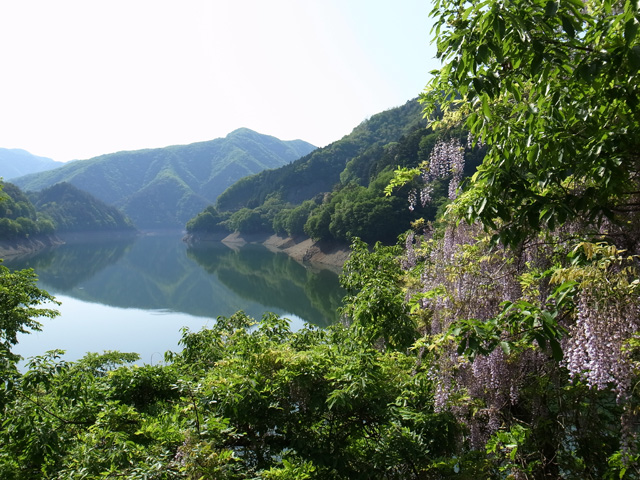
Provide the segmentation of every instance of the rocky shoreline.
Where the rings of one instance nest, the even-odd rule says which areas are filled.
[[[340,273],[350,253],[349,247],[343,244],[317,242],[307,237],[288,237],[275,234],[270,235],[264,234],[245,234],[234,233],[227,235],[218,235],[203,237],[186,236],[184,240],[189,245],[205,244],[209,242],[221,242],[232,248],[239,247],[248,243],[255,243],[262,244],[272,251],[284,252],[297,261],[306,265],[330,269]]]

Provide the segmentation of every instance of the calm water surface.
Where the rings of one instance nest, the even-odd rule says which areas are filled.
[[[54,319],[42,319],[43,331],[21,336],[14,351],[24,357],[39,355],[48,350],[63,349],[67,360],[76,360],[86,353],[113,350],[139,353],[143,363],[156,363],[162,360],[165,350],[177,351],[182,327],[197,330],[212,324],[219,315],[229,316],[240,309],[258,320],[266,310],[292,319],[293,328],[298,328],[305,322],[325,326],[335,321],[343,292],[340,288],[337,274],[328,270],[307,269],[283,253],[274,253],[259,245],[247,245],[239,249],[233,249],[221,243],[195,249],[187,248],[178,234],[158,234],[126,239],[107,239],[70,243],[29,256],[5,261],[5,265],[13,269],[34,268],[39,277],[39,285],[63,303],[58,309],[62,314]]]

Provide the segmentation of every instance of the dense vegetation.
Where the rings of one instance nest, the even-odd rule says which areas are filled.
[[[116,209],[101,202],[90,195],[68,184],[59,184],[41,192],[33,193],[29,196],[24,193],[16,186],[10,183],[1,183],[2,197],[0,197],[0,241],[15,243],[30,239],[71,232],[134,232],[133,224]]]
[[[15,179],[16,184],[26,190],[37,191],[61,182],[67,182],[82,190],[89,192],[100,200],[123,211],[138,228],[183,228],[186,222],[218,197],[223,190],[242,177],[286,164],[306,154],[316,147],[300,140],[284,141],[246,129],[238,129],[225,137],[206,142],[155,149],[113,153],[86,160],[70,162],[57,169]]]
[[[378,240],[392,244],[411,222],[419,218],[434,219],[439,205],[447,201],[446,191],[451,176],[446,171],[434,193],[438,201],[410,210],[406,209],[409,187],[393,192],[389,197],[382,194],[396,167],[414,167],[429,158],[439,135],[425,128],[418,101],[412,100],[402,106],[377,114],[354,129],[352,133],[325,148],[319,149],[291,164],[242,179],[230,187],[219,197],[216,205],[208,207],[187,223],[187,231],[196,239],[223,232],[260,233],[275,233],[291,236],[305,235],[318,240],[331,240],[348,244],[355,236],[370,242]],[[482,159],[483,150],[477,148],[466,152],[468,175]]]
[[[34,206],[29,199],[19,188],[12,184],[8,183],[1,183],[2,192],[0,198],[0,240],[9,241],[14,241],[36,236],[50,234],[54,232],[55,226],[51,219],[38,215]]]
[[[348,135],[326,147],[318,149],[290,164],[270,171],[265,171],[238,181],[220,195],[217,203],[220,211],[236,211],[243,207],[254,208],[263,204],[276,192],[282,202],[296,204],[322,193],[331,191],[334,185],[339,182],[341,173],[349,161],[371,149],[396,141],[403,135],[424,124],[420,107],[417,101],[413,100],[400,107],[380,113],[363,122]]]
[[[134,230],[133,223],[117,209],[105,204],[88,193],[81,190],[68,183],[63,182],[38,192],[31,194],[32,201],[39,214],[52,220],[57,233],[72,232],[99,232],[108,231],[115,232],[120,231],[124,232]]]
[[[130,367],[131,354],[92,354],[77,363],[65,363],[56,352],[32,360],[26,373],[18,374],[10,356],[4,363],[1,401],[5,413],[0,436],[0,467],[8,478],[206,478],[321,479],[386,478],[607,479],[640,477],[640,293],[638,232],[640,125],[640,13],[636,2],[517,0],[471,4],[440,0],[434,8],[439,54],[446,64],[422,98],[428,115],[436,102],[445,113],[435,118],[442,133],[427,160],[415,168],[399,167],[386,192],[408,187],[412,205],[431,202],[445,174],[450,204],[436,223],[418,223],[399,245],[371,248],[357,239],[343,274],[345,323],[322,330],[310,328],[290,333],[287,322],[267,314],[256,326],[241,312],[201,332],[184,332],[182,353],[168,353],[165,365]],[[460,189],[466,149],[479,142],[486,144],[486,157],[477,172]],[[468,140],[447,133],[463,125],[472,132]],[[33,327],[23,315],[4,325]]]

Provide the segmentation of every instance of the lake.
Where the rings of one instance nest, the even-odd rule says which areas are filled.
[[[157,363],[163,360],[164,352],[168,350],[178,351],[182,327],[197,330],[212,324],[218,316],[229,316],[241,309],[257,320],[267,311],[292,319],[292,328],[298,328],[307,322],[322,326],[335,322],[343,293],[336,272],[307,268],[281,252],[275,253],[260,245],[248,244],[240,248],[232,248],[222,243],[209,244],[205,247],[188,248],[178,233],[163,233],[124,239],[96,239],[68,243],[27,256],[6,260],[3,264],[12,269],[33,268],[39,277],[39,287],[46,290],[63,303],[58,309],[62,314],[54,319],[41,319],[42,331],[20,336],[14,351],[26,358],[54,349],[66,350],[65,360],[76,360],[89,351],[102,353],[105,349],[140,353],[142,363]]]

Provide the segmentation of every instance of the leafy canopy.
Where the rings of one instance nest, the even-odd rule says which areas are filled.
[[[501,240],[516,245],[526,235],[546,227],[552,230],[576,215],[590,221],[619,220],[621,215],[638,209],[636,185],[640,147],[640,38],[638,34],[640,15],[637,1],[582,0],[519,0],[468,2],[457,0],[436,0],[433,12],[439,57],[445,65],[429,84],[422,98],[428,112],[436,112],[439,105],[447,113],[444,122],[464,123],[476,137],[489,145],[487,156],[470,183],[470,187],[457,204],[457,212],[471,221],[478,219],[486,226],[499,229]]]

